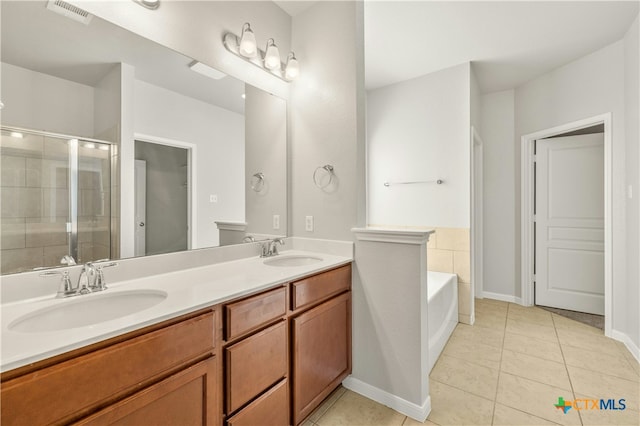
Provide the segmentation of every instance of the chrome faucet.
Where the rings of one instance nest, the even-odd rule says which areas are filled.
[[[95,284],[96,274],[96,269],[92,263],[88,262],[83,267],[78,280],[76,294],[86,294],[91,293],[93,288]]]
[[[95,263],[107,261],[109,259],[103,259],[93,262],[89,262],[84,265],[80,274],[77,285],[73,287],[69,275],[69,271],[60,272],[58,271],[49,271],[41,273],[40,276],[44,277],[49,276],[61,276],[61,282],[56,297],[59,298],[64,298],[78,295],[87,294],[98,291],[102,291],[107,289],[103,271],[104,267],[110,267],[118,265],[117,261],[106,264],[97,264]]]
[[[261,257],[269,257],[278,255],[277,244],[284,245],[284,240],[281,238],[275,238],[275,239],[267,241],[262,245]]]

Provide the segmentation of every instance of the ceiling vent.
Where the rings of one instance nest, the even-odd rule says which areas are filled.
[[[47,4],[47,9],[48,9],[78,22],[88,25],[91,20],[93,15],[84,10],[64,1],[60,0],[49,0]]]

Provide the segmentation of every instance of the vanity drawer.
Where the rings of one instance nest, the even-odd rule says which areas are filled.
[[[257,328],[286,314],[286,290],[284,286],[276,289],[229,304],[225,306],[225,336],[226,340],[230,340],[247,332]]]
[[[281,322],[239,342],[226,348],[225,352],[227,393],[226,391],[226,413],[230,414],[286,376],[288,368],[287,345],[287,332],[286,321]]]
[[[349,289],[351,284],[351,264],[292,283],[292,311],[305,306],[310,305],[334,295],[338,294]]]
[[[214,345],[214,312],[209,312],[199,316],[113,345],[16,378],[3,383],[1,393],[2,425],[63,423],[89,413],[98,406],[120,398],[147,385],[171,370],[192,360],[212,352]]]
[[[280,426],[289,424],[289,406],[288,402],[289,396],[287,379],[285,379],[261,396],[227,421],[227,426],[253,426],[257,425],[266,426]]]

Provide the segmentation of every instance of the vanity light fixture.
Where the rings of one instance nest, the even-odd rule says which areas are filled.
[[[160,5],[160,0],[132,0],[135,2],[148,9],[153,10],[157,9]]]
[[[257,45],[255,35],[252,30],[249,23],[245,23],[242,28],[242,32],[238,50],[241,55],[247,58],[255,58],[257,55]]]
[[[259,68],[287,82],[289,82],[297,77],[300,72],[299,64],[293,52],[288,56],[286,66],[282,63],[277,46],[273,38],[268,39],[265,50],[263,51],[257,47],[254,34],[249,23],[245,23],[242,28],[242,35],[239,37],[231,33],[226,33],[223,38],[223,44],[228,51]]]
[[[298,77],[300,71],[299,64],[295,56],[294,52],[290,52],[288,56],[285,71],[285,78],[288,80],[292,80]]]
[[[267,42],[265,54],[264,59],[264,66],[270,70],[274,70],[281,67],[281,63],[280,58],[279,51],[275,43],[273,38],[270,38]]]

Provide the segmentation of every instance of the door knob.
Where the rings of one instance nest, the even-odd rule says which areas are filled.
[[[144,227],[145,225],[145,223],[144,222],[140,222],[139,225],[140,227]]]

